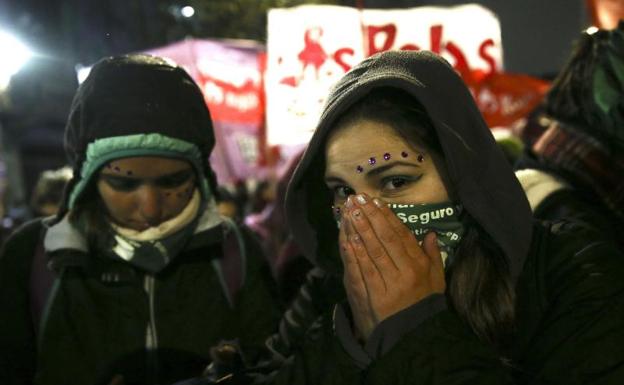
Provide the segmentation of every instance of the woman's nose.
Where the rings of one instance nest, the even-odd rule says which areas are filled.
[[[370,197],[372,198],[380,196],[379,195],[379,191],[375,189],[367,188],[360,188],[353,194],[353,198],[351,199],[355,198],[356,195],[361,194],[366,194]]]
[[[158,188],[148,185],[141,187],[138,193],[138,208],[141,218],[150,225],[156,225],[161,222],[162,210],[162,206],[161,193]]]

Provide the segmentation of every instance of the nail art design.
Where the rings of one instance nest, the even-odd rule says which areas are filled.
[[[370,157],[368,161],[369,165],[374,166],[376,163],[376,158],[374,157]]]
[[[391,155],[390,153],[386,153],[383,155],[383,159],[386,161],[390,160],[391,159]]]
[[[125,173],[129,176],[133,175],[133,172],[132,171],[128,171]]]
[[[417,161],[421,163],[424,161],[424,156],[421,154],[419,154],[417,158]]]
[[[363,167],[359,165],[356,168],[356,172],[358,173],[362,173],[363,171]]]
[[[120,168],[117,166],[115,166],[114,169],[116,172],[120,172]]]
[[[406,151],[402,151],[401,154],[401,155],[403,158],[407,158],[408,157],[408,153]]]

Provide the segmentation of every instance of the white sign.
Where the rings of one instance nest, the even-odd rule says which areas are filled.
[[[317,123],[323,104],[331,86],[348,70],[366,57],[381,51],[405,49],[417,50],[424,49],[439,53],[460,71],[481,69],[487,73],[502,70],[502,51],[499,19],[490,11],[480,5],[467,5],[452,7],[423,7],[395,10],[359,10],[350,7],[305,5],[292,8],[270,10],[268,14],[267,70],[265,77],[267,129],[267,140],[269,144],[293,145],[307,143]]]

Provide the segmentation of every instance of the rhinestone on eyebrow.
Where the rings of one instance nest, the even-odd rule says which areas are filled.
[[[383,155],[383,159],[387,161],[391,159],[391,155],[390,153],[386,153]]]
[[[356,168],[356,172],[361,173],[363,172],[363,167],[360,165],[359,164]]]
[[[375,157],[370,157],[368,161],[369,165],[374,166],[376,163],[377,162]]]

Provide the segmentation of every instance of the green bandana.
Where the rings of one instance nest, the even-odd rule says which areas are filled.
[[[419,241],[422,242],[426,234],[431,231],[435,231],[437,235],[437,239],[445,266],[451,261],[457,246],[461,240],[464,233],[464,227],[459,218],[461,207],[448,202],[428,204],[387,204],[390,208],[397,216],[414,234]]]
[[[441,202],[443,203],[425,204],[388,204],[388,206],[397,216],[414,234],[421,244],[424,239],[426,234],[431,231],[435,231],[437,235],[437,240],[445,267],[451,261],[457,246],[461,240],[464,233],[464,226],[459,219],[459,215],[461,211],[461,206],[452,204],[451,202]],[[334,211],[335,218],[339,228],[340,226],[340,212]]]

